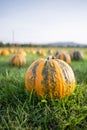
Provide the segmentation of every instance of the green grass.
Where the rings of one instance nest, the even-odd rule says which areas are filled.
[[[34,60],[38,58],[38,55],[34,54],[35,55],[31,54],[27,55],[27,64],[23,67],[15,67],[10,65],[9,62],[9,57],[0,56],[0,130],[87,130],[87,61],[86,57],[84,61],[77,61],[79,62],[73,61],[71,65],[71,66],[75,74],[76,79],[77,83],[76,88],[72,95],[68,96],[63,99],[48,99],[50,100],[45,99],[41,99],[37,96],[35,92],[28,92],[25,87],[25,81],[24,83],[25,78],[25,74],[27,69]]]

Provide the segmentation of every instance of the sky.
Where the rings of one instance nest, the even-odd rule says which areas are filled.
[[[7,42],[20,42],[24,43],[28,42],[37,43],[42,43],[61,42],[68,42],[66,41],[76,42],[84,44],[87,44],[87,0],[0,0],[0,41]]]

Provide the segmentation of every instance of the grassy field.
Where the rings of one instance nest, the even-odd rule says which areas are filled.
[[[72,95],[68,96],[63,99],[48,99],[50,100],[45,99],[41,99],[33,92],[28,92],[25,87],[25,75],[26,71],[30,65],[34,60],[38,58],[43,57],[36,54],[27,53],[26,57],[27,59],[27,63],[26,65],[22,67],[18,67],[12,66],[9,64],[9,57],[12,55],[8,56],[4,56],[0,55],[0,130],[87,130],[87,54],[86,49],[82,49],[82,51],[84,51],[85,56],[83,61],[72,61],[71,66],[75,74],[76,80],[77,83],[76,88]],[[49,55],[48,52],[47,55]]]

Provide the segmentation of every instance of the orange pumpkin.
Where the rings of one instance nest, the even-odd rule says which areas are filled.
[[[53,50],[51,49],[49,49],[48,52],[49,54],[53,54]]]
[[[26,57],[24,55],[18,54],[13,55],[10,59],[10,64],[13,65],[18,66],[22,66],[26,64]]]
[[[30,51],[32,54],[36,54],[36,51],[32,48]]]
[[[60,59],[64,61],[68,64],[72,63],[71,62],[71,58],[70,55],[64,52],[56,52],[55,57],[58,59]]]
[[[14,53],[15,52],[15,48],[9,48],[10,53]]]
[[[44,50],[41,50],[41,49],[37,51],[37,55],[38,54],[42,56],[46,56],[46,52],[45,54]]]
[[[8,56],[9,55],[9,51],[6,49],[4,49],[1,51],[1,55]]]
[[[15,53],[20,54],[26,56],[26,52],[22,49],[20,49]]]
[[[68,95],[69,95],[74,91],[75,87],[75,77],[72,69],[68,64],[63,61],[58,59],[54,59],[54,57],[49,57],[46,59],[39,59],[34,61],[31,65],[26,72],[25,79],[25,85],[26,87],[30,92],[33,88],[37,93],[37,94],[41,96],[41,97],[46,96],[51,98],[58,97],[63,98]]]

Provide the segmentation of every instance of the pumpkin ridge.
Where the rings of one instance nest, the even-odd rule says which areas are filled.
[[[26,71],[25,80],[25,85],[28,90],[34,89],[35,88],[36,78],[36,72],[39,65],[42,60],[43,59],[39,59],[35,61],[30,65],[30,66],[28,70]],[[34,67],[35,65],[35,69]],[[37,65],[36,66],[36,64],[37,64]],[[33,70],[33,68],[34,68],[34,69]],[[28,76],[27,77],[27,75],[28,75]]]
[[[47,62],[44,64],[43,70],[42,68],[43,81],[41,82],[44,86],[45,87],[47,88],[45,90],[47,91],[44,93],[50,93],[51,98],[52,97],[54,90],[55,92],[56,84],[54,76],[56,71],[53,63],[51,59],[50,63],[49,61],[45,61]],[[46,84],[46,85],[45,86],[45,84]]]
[[[58,60],[56,60],[60,66],[61,69],[65,80],[64,82],[64,86],[68,86],[64,88],[66,88],[64,93],[69,93],[65,95],[67,95],[73,92],[75,87],[75,81],[74,74],[72,70],[68,64],[65,64],[62,60],[61,62],[58,58]],[[66,68],[66,66],[69,70],[68,72]],[[64,67],[64,65],[65,65],[65,66]],[[67,80],[66,81],[66,79],[67,79]]]
[[[32,69],[32,72],[34,80],[34,86],[36,81],[35,78],[36,80],[36,75],[37,67],[39,66],[40,62],[39,60],[34,66]]]
[[[36,73],[36,77],[35,86],[36,92],[39,93],[37,94],[42,96],[44,93],[42,89],[44,88],[42,82],[39,82],[43,80],[42,71],[42,69],[45,63],[44,59],[43,61],[40,61],[40,65],[39,63]],[[39,79],[40,79],[40,80],[39,81]]]

